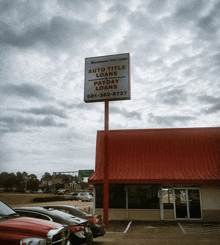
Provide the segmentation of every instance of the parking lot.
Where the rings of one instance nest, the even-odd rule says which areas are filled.
[[[105,236],[94,239],[94,245],[106,245],[113,244],[115,245],[124,244],[128,245],[135,244],[167,245],[173,244],[177,245],[182,244],[191,245],[189,244],[196,245],[207,244],[220,245],[220,224],[202,223],[191,223],[173,222],[169,223],[149,222],[127,222],[109,222],[109,228]]]
[[[93,245],[111,245],[109,244],[118,245],[137,245],[141,244],[160,245],[206,245],[220,245],[220,223],[197,223],[177,221],[169,222],[149,222],[125,221],[123,222],[109,222],[109,229],[106,230],[105,236],[96,238],[95,237]],[[9,194],[5,195],[1,195],[1,199],[13,207],[18,206],[40,206],[56,204],[57,205],[73,205],[92,212],[92,202],[88,203],[84,203],[80,201],[69,201],[49,203],[28,203],[27,200],[25,202],[25,196],[30,196],[30,194],[23,195],[17,194]]]

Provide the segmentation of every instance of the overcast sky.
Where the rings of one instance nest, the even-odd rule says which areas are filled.
[[[220,0],[214,0],[169,0],[46,0],[0,0],[0,172],[21,172],[25,171],[29,174],[36,174],[39,179],[45,172],[66,171],[75,171],[95,168],[95,151],[97,130],[104,130],[104,102],[84,103],[84,90],[85,58],[126,53],[130,53],[131,83],[131,100],[110,102],[109,129],[177,128],[190,127],[217,127],[220,123]]]

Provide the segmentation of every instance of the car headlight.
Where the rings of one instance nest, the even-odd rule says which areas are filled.
[[[46,239],[38,238],[27,238],[20,240],[20,245],[46,245]]]

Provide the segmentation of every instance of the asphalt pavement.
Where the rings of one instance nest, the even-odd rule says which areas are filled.
[[[125,222],[109,222],[109,230],[108,228],[105,236],[94,239],[94,245],[108,245],[112,244],[117,245],[134,245],[138,244],[163,245],[201,245],[205,244],[210,245],[220,245],[220,224],[214,223],[197,223],[167,222],[166,223],[160,222],[147,222],[127,221]]]

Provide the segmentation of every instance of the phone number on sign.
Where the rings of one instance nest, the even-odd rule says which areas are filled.
[[[104,97],[117,96],[122,96],[127,94],[127,91],[121,91],[117,92],[113,92],[109,93],[111,92],[96,94],[89,94],[88,93],[87,98],[96,98],[100,97],[100,98]]]

